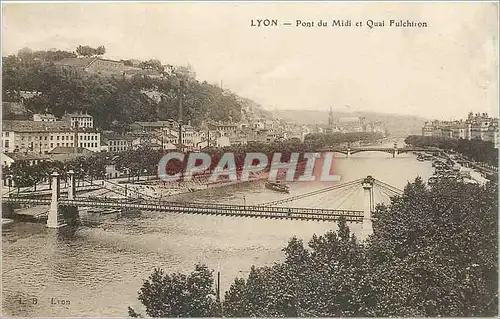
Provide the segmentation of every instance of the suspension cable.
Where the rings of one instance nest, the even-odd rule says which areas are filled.
[[[332,186],[328,187],[317,190],[287,198],[259,204],[256,206],[269,206],[276,205],[291,201],[300,199],[311,196],[317,195],[326,192],[331,191],[336,189],[340,189],[346,187],[359,183],[362,179],[358,179],[344,184],[339,184]]]

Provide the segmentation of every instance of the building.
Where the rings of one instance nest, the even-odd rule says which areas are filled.
[[[57,119],[54,115],[50,114],[33,114],[33,121],[51,122],[53,122],[57,121]]]
[[[135,122],[129,125],[130,130],[134,133],[148,133],[162,130],[166,128],[173,129],[177,128],[178,131],[178,125],[175,121],[171,120],[168,121],[164,121],[146,122],[140,122],[142,121]]]
[[[75,58],[68,58],[54,63],[57,67],[80,70],[92,74],[97,74],[105,76],[114,76],[127,77],[129,78],[135,75],[146,75],[155,78],[159,78],[163,76],[161,73],[156,70],[144,69],[134,66],[126,66],[123,62],[109,59],[105,59],[101,57],[79,57]]]
[[[60,146],[55,148],[48,153],[53,160],[64,162],[64,161],[73,160],[80,157],[87,157],[93,154],[93,152],[87,149],[79,147],[75,149],[74,147],[65,147]]]
[[[82,147],[94,152],[100,152],[100,132],[92,128],[88,128],[78,129],[78,133],[76,137],[76,130],[70,126],[69,122],[59,121],[52,122],[38,121],[3,120],[2,141],[4,152],[36,152],[41,154],[45,154],[57,147]],[[78,145],[74,144],[76,139]]]
[[[126,151],[132,149],[132,143],[135,137],[128,135],[120,135],[113,132],[103,132],[101,144],[104,143],[107,147],[107,151],[112,152],[117,152]]]
[[[67,122],[70,123],[71,127],[75,127],[77,122],[79,128],[93,128],[94,126],[93,118],[91,115],[80,113],[72,113],[70,114],[65,114],[62,118],[62,120]]]
[[[225,123],[219,122],[217,123],[210,123],[209,122],[208,127],[210,131],[214,131],[216,132],[218,136],[228,136],[233,134],[237,132],[238,130],[238,125],[233,123]]]
[[[495,136],[498,136],[498,119],[489,117],[487,113],[480,113],[474,114],[470,112],[466,120],[452,121],[441,121],[435,120],[430,122],[426,122],[422,128],[422,136],[447,138],[452,139],[468,139],[466,140],[478,139],[486,141],[495,141]]]
[[[89,73],[95,74],[108,75],[123,75],[126,67],[122,62],[106,59],[99,57],[79,57],[75,58],[67,58],[53,63],[57,66],[64,68],[77,69],[85,71]]]
[[[40,163],[46,161],[50,160],[50,157],[46,155],[33,152],[10,152],[2,153],[2,168],[10,167],[14,163],[24,162],[28,165],[35,165]]]

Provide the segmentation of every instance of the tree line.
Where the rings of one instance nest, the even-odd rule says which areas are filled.
[[[334,146],[343,143],[365,142],[367,143],[376,141],[383,138],[383,134],[378,132],[374,133],[370,132],[355,132],[345,133],[335,132],[333,133],[314,133],[308,134],[305,138],[305,142],[315,145],[322,146]]]
[[[11,175],[16,186],[21,187],[33,186],[43,181],[48,181],[52,172],[57,171],[65,180],[67,171],[71,169],[75,171],[77,179],[89,178],[94,180],[105,178],[105,166],[113,163],[117,169],[127,174],[128,179],[132,181],[143,176],[157,175],[159,160],[168,152],[174,152],[177,150],[159,150],[144,146],[137,149],[118,152],[107,152],[95,153],[87,157],[80,157],[65,162],[55,161],[46,161],[33,165],[29,165],[25,162],[15,162],[9,167],[4,169],[4,177]],[[235,162],[237,169],[241,170],[245,162],[245,157],[247,153],[255,152],[267,154],[269,169],[275,152],[281,153],[281,162],[289,161],[292,153],[299,153],[299,161],[303,160],[305,152],[314,152],[325,145],[307,141],[303,143],[297,138],[290,139],[271,143],[251,142],[245,145],[235,145],[222,148],[209,147],[203,151],[211,155],[211,162],[210,169],[214,170],[224,153],[233,153],[235,157]],[[175,174],[185,169],[190,152],[186,152],[183,161],[173,160],[168,163],[166,170],[168,174]],[[339,135],[344,138],[338,141],[356,141],[360,133],[347,133]]]
[[[498,203],[497,184],[490,183],[485,186],[472,185],[454,181],[441,181],[429,188],[418,178],[406,186],[402,195],[393,198],[390,205],[378,205],[373,215],[373,233],[364,244],[351,232],[344,219],[340,219],[338,230],[321,235],[314,235],[307,244],[294,236],[283,249],[284,260],[267,267],[251,267],[248,278],[236,278],[222,300],[217,299],[212,270],[203,265],[196,265],[194,271],[187,275],[180,273],[169,273],[157,267],[139,290],[138,297],[144,306],[146,315],[152,317],[351,317],[370,317],[374,316],[393,317],[466,317],[473,316],[496,317],[498,313],[498,270],[497,266],[498,238]],[[143,316],[129,306],[129,317]]]
[[[439,137],[428,137],[416,135],[410,135],[405,140],[406,144],[418,147],[436,147],[447,151],[451,151],[459,153],[468,158],[469,160],[486,163],[490,165],[498,166],[498,151],[495,147],[494,143],[490,141],[484,141],[480,139],[474,139],[470,140],[462,139],[450,139]]]

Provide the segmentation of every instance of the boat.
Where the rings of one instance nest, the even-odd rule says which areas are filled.
[[[268,181],[267,183],[266,181],[265,187],[272,190],[285,193],[289,193],[289,186],[281,183],[280,181],[276,181],[274,182]]]

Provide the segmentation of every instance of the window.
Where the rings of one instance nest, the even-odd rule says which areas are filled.
[[[58,140],[60,140],[60,136],[59,135],[55,138]]]
[[[60,145],[60,143],[56,143],[58,144],[55,146],[59,147]]]
[[[47,136],[45,136],[44,140],[47,140]]]
[[[50,147],[53,148],[53,143],[50,143]]]
[[[70,136],[70,140],[73,140],[73,136]]]
[[[53,140],[53,136],[50,136],[50,140]]]
[[[5,137],[9,137],[9,132],[5,132]]]
[[[5,140],[5,148],[8,149],[9,147],[9,140]]]

